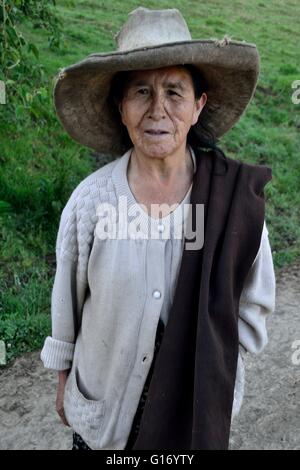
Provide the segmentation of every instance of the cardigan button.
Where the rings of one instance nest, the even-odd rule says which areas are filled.
[[[161,296],[161,292],[159,290],[155,290],[153,293],[153,297],[157,299],[159,299]]]
[[[165,228],[166,227],[162,224],[158,224],[157,227],[157,228],[159,232],[163,232]]]

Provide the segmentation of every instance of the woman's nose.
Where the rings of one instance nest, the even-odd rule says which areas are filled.
[[[152,95],[150,104],[149,113],[149,117],[152,117],[153,119],[158,120],[166,116],[165,104],[165,100],[163,94],[159,94],[157,93]]]

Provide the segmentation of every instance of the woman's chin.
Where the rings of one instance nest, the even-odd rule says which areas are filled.
[[[156,158],[163,157],[169,155],[174,151],[173,146],[169,145],[170,144],[159,142],[161,143],[156,143],[152,143],[147,145],[144,145],[142,149],[143,153],[152,157],[158,157]]]

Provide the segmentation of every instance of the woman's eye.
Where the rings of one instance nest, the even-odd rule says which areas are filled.
[[[139,94],[143,94],[144,95],[148,93],[148,90],[146,89],[139,89],[138,92]]]
[[[170,96],[175,95],[180,96],[173,90],[168,90],[169,95],[172,95]]]

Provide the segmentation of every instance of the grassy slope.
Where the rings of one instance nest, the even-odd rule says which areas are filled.
[[[299,130],[300,126],[299,107],[291,103],[292,82],[300,77],[298,21],[300,13],[300,5],[297,0],[291,1],[274,0],[269,2],[246,0],[226,2],[219,0],[205,1],[145,1],[142,5],[151,8],[178,8],[185,17],[194,38],[220,38],[226,33],[233,39],[256,43],[261,57],[261,74],[256,94],[244,117],[225,137],[221,143],[228,156],[250,162],[270,165],[273,170],[273,181],[266,187],[267,207],[266,215],[276,268],[287,264],[300,256],[300,181]],[[70,139],[58,123],[51,131],[34,128],[18,132],[8,123],[0,143],[0,153],[2,161],[2,175],[9,183],[7,193],[1,196],[12,202],[17,211],[0,226],[1,251],[0,260],[0,285],[3,294],[0,300],[0,315],[6,320],[0,333],[9,345],[9,358],[28,350],[40,347],[44,336],[49,333],[49,307],[51,283],[54,272],[53,254],[58,218],[37,226],[33,220],[39,209],[36,195],[45,197],[41,208],[47,218],[53,207],[59,213],[70,192],[83,177],[94,169],[95,165],[88,156],[88,152]],[[47,46],[47,33],[22,25],[24,35],[39,47],[40,58],[50,79],[49,88],[58,69],[76,62],[89,53],[113,50],[115,46],[113,36],[120,28],[130,11],[141,4],[136,1],[57,1],[57,10],[64,23],[64,38],[60,52],[50,52]]]

